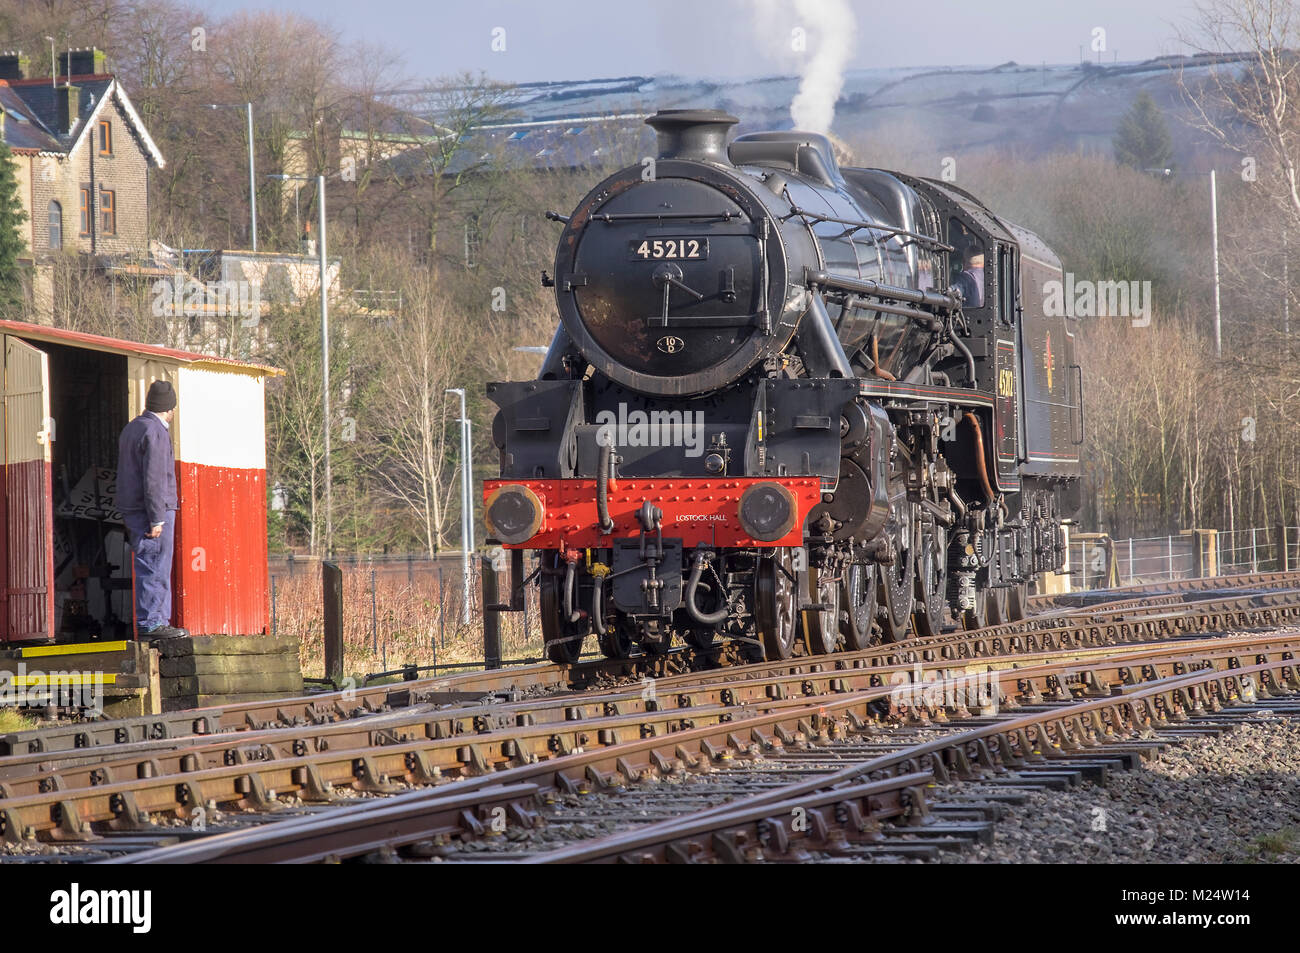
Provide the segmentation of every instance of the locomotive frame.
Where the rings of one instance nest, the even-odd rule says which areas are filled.
[[[738,640],[754,658],[826,653],[939,632],[946,611],[967,628],[1024,616],[1030,585],[1065,562],[1065,525],[1078,508],[1083,432],[1082,373],[1074,353],[1073,318],[1046,316],[1038,289],[1062,273],[1058,258],[1030,231],[1002,220],[970,194],[951,184],[883,170],[839,168],[826,137],[796,131],[755,133],[726,142],[735,118],[714,110],[665,110],[647,120],[660,138],[657,160],[618,171],[596,186],[562,222],[553,280],[561,322],[537,380],[488,384],[502,476],[483,485],[489,534],[508,549],[539,551],[542,627],[549,659],[571,664],[591,634],[607,656],[666,652],[675,638],[706,651],[722,638]]]

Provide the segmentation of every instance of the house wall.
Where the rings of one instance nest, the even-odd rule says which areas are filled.
[[[64,250],[109,255],[143,252],[147,245],[147,201],[148,161],[122,109],[114,98],[100,111],[90,130],[67,157],[37,156],[31,158],[31,209],[31,241],[34,254],[38,256],[49,254],[49,203],[56,199],[62,206]],[[116,214],[116,234],[101,233],[101,190],[114,191]],[[80,225],[80,188],[91,185],[93,207],[89,230],[83,235]],[[100,120],[108,120],[112,130],[112,156],[99,155],[98,128]]]
[[[19,199],[28,215],[18,230],[30,255],[32,246],[32,231],[33,225],[30,206],[32,192],[31,187],[31,176],[33,157],[25,155],[14,155],[12,159],[17,185],[17,192]]]

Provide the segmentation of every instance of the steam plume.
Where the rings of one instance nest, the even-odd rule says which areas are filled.
[[[808,32],[808,46],[800,71],[801,82],[798,91],[791,104],[791,116],[796,128],[819,133],[829,133],[834,116],[835,105],[844,84],[844,71],[853,51],[856,28],[856,18],[847,0],[794,0],[795,11],[802,25]]]

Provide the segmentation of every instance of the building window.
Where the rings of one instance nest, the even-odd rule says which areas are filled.
[[[469,215],[464,227],[464,259],[466,267],[472,268],[476,266],[481,242],[481,234],[478,215]]]
[[[85,236],[90,235],[92,210],[91,209],[91,191],[89,187],[80,189],[80,235]]]
[[[49,228],[49,246],[51,250],[57,250],[62,248],[62,211],[60,203],[52,200],[49,205],[49,214],[48,218]]]
[[[112,138],[111,123],[107,120],[101,120],[99,123],[99,154],[102,156],[112,156]]]
[[[101,234],[106,235],[116,235],[115,191],[101,190],[100,210],[101,214]]]

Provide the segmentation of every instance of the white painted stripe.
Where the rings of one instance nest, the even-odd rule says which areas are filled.
[[[176,373],[178,403],[174,435],[178,442],[178,460],[193,464],[241,469],[265,470],[266,450],[264,408],[264,379],[243,374],[179,366]]]

